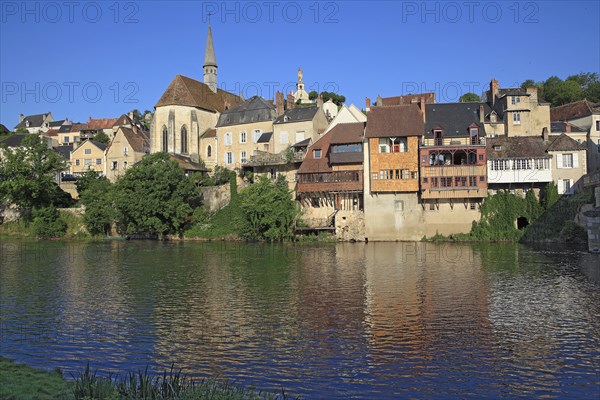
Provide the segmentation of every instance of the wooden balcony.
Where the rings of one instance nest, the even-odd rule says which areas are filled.
[[[297,193],[321,192],[363,192],[363,170],[352,170],[350,171],[339,171],[319,173],[298,174]]]
[[[421,197],[424,199],[448,199],[471,198],[483,198],[487,196],[487,169],[485,165],[444,165],[440,166],[432,166],[422,167],[421,172]]]

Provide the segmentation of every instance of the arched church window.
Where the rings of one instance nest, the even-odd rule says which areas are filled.
[[[209,159],[212,155],[212,147],[213,146],[209,145],[207,147],[207,156]]]
[[[168,131],[166,126],[163,126],[162,133],[162,150],[163,152],[167,152],[168,148]]]
[[[187,154],[188,152],[188,137],[186,125],[181,128],[181,153],[183,154]]]

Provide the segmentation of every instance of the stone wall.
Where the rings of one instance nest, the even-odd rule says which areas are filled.
[[[364,212],[356,210],[357,211],[349,211],[339,210],[335,217],[335,227],[336,239],[344,241],[365,241],[365,227]]]
[[[226,206],[231,201],[230,185],[229,183],[219,186],[201,187],[201,196],[203,204],[207,206],[210,212],[215,212]]]

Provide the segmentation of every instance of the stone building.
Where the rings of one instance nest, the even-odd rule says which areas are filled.
[[[50,111],[47,113],[25,116],[22,114],[20,114],[19,119],[19,123],[15,126],[14,131],[18,129],[26,129],[30,133],[42,133],[50,129],[50,124],[55,121]]]
[[[197,163],[203,154],[207,153],[209,144],[202,146],[200,137],[209,129],[215,129],[221,113],[239,104],[242,100],[239,96],[218,88],[217,73],[218,69],[214,49],[211,27],[209,25],[203,69],[204,82],[180,75],[176,76],[155,106],[155,110],[150,135],[150,149],[152,153],[163,151],[176,155],[193,163]]]
[[[583,187],[583,177],[586,173],[587,169],[586,160],[586,145],[578,142],[564,133],[551,141],[546,151],[552,158],[552,180],[556,183],[559,194],[571,194]]]
[[[141,131],[136,128],[122,127],[118,128],[113,140],[111,141],[106,150],[105,174],[108,179],[112,182],[116,181],[118,177],[124,174],[128,168],[139,162],[145,155],[149,153],[149,139],[145,132]]]

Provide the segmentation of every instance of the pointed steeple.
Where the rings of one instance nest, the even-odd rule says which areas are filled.
[[[211,27],[209,23],[208,32],[206,44],[206,48],[203,68],[204,72],[204,83],[210,87],[213,92],[217,93],[217,67],[215,54],[214,49]]]

